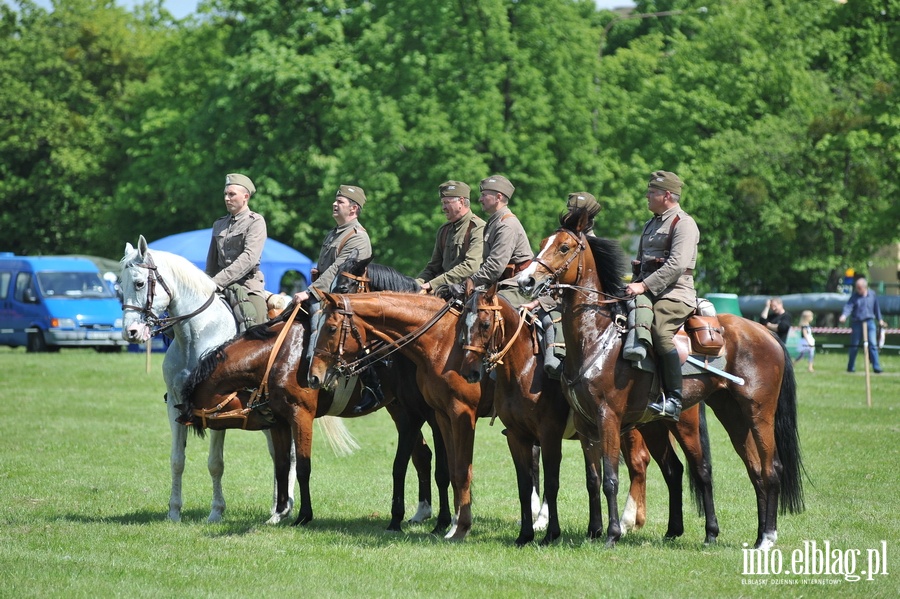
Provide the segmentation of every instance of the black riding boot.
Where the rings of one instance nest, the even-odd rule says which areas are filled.
[[[658,414],[662,417],[678,422],[682,408],[682,379],[680,359],[677,350],[672,350],[661,356],[660,364],[661,370],[660,377],[663,389],[663,394],[659,401],[647,405],[649,410]]]
[[[384,398],[380,383],[380,379],[372,367],[363,370],[359,376],[359,379],[362,384],[361,401],[352,411],[353,414],[362,414],[373,410],[379,407],[383,402]]]
[[[544,353],[544,370],[547,375],[556,380],[560,380],[562,369],[562,363],[559,357],[555,353],[554,345],[556,338],[556,331],[551,313],[540,310],[543,333],[541,338],[542,344],[542,349]]]

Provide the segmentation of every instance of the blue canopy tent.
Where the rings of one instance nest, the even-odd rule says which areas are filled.
[[[270,238],[266,241],[262,254],[260,268],[264,276],[266,290],[275,293],[281,292],[281,278],[289,271],[296,271],[304,277],[304,286],[310,282],[313,263],[307,256],[282,243]],[[212,233],[212,229],[202,229],[168,236],[148,244],[150,248],[169,252],[184,257],[201,269],[205,269],[206,259]]]

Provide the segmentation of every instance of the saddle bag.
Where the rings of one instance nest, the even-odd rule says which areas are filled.
[[[685,332],[690,336],[693,348],[700,354],[714,356],[718,355],[724,346],[723,328],[719,324],[717,316],[705,316],[693,315],[685,322]]]

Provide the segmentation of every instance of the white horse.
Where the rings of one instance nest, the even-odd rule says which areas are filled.
[[[136,249],[127,243],[122,263],[121,287],[123,295],[123,338],[133,343],[144,343],[160,331],[170,329],[175,335],[163,361],[163,374],[167,389],[166,406],[172,435],[171,454],[172,482],[168,518],[173,521],[180,521],[182,509],[182,476],[184,468],[187,427],[175,421],[179,415],[180,393],[186,379],[206,351],[216,348],[237,335],[237,325],[231,309],[216,293],[216,284],[202,271],[182,257],[158,250],[149,250],[145,238],[141,236]],[[225,431],[211,430],[208,469],[212,480],[213,494],[208,523],[220,522],[226,506],[221,483],[224,467],[223,451]],[[293,508],[296,473],[292,446],[288,501],[286,508],[276,509],[277,488],[273,493],[273,506],[269,523],[273,524],[287,518]],[[270,434],[266,431],[270,453],[274,459],[274,450]],[[169,317],[159,316],[166,311]]]

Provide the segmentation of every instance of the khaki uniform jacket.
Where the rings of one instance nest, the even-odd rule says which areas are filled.
[[[212,235],[207,257],[205,271],[221,289],[233,284],[238,284],[244,287],[248,292],[262,294],[264,290],[264,277],[259,267],[263,250],[267,237],[267,230],[264,218],[260,215],[247,209],[233,216],[229,214],[218,219],[213,224]]]
[[[341,265],[349,258],[353,250],[358,250],[357,259],[364,260],[372,257],[372,249],[369,236],[357,219],[332,229],[326,237],[321,248],[316,267],[319,273],[317,280],[307,290],[319,300],[323,299],[321,293],[329,291]]]
[[[636,281],[643,281],[648,288],[653,302],[663,298],[682,302],[690,306],[696,306],[696,296],[692,271],[696,267],[697,249],[700,237],[699,230],[694,219],[677,206],[660,215],[653,217],[645,225],[641,239],[641,252],[637,259],[641,261],[641,272]],[[680,218],[672,231],[671,250],[670,248],[669,233],[676,214]],[[657,267],[656,258],[663,258],[664,262]]]
[[[483,262],[480,268],[472,275],[473,283],[477,286],[489,286],[499,281],[507,264],[517,265],[533,259],[533,252],[526,233],[518,219],[506,206],[492,215],[487,221],[484,232]]]
[[[485,222],[471,211],[454,222],[447,222],[439,229],[431,259],[417,278],[430,284],[432,289],[436,289],[442,285],[460,283],[473,274],[482,264]],[[442,238],[445,243],[441,245]]]

